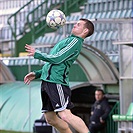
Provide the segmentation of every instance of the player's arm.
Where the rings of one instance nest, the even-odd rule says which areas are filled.
[[[31,81],[35,79],[35,73],[33,72],[31,72],[27,74],[24,78],[24,83],[26,84],[30,84]]]
[[[68,60],[67,59],[78,55],[79,53],[78,49],[77,51],[78,40],[76,38],[75,40],[73,39],[68,45],[55,54],[53,54],[41,53],[40,51],[36,50],[34,54],[34,58],[48,62],[55,64],[58,64],[64,61],[64,60]]]
[[[35,79],[36,79],[40,78],[42,73],[42,69],[40,70],[34,70],[35,75]]]
[[[34,56],[35,52],[35,48],[27,44],[25,46],[26,52],[28,52],[28,56]]]
[[[27,74],[24,78],[24,83],[26,84],[30,84],[31,81],[35,79],[40,78],[42,71],[43,70],[37,70],[39,71],[34,71]]]

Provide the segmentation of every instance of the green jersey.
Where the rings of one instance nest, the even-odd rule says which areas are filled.
[[[70,36],[57,43],[53,48],[49,54],[43,53],[42,53],[38,50],[35,51],[34,58],[37,59],[42,60],[46,62],[42,68],[41,70],[35,71],[34,70],[36,78],[40,78],[42,80],[49,82],[65,85],[69,86],[69,80],[68,73],[69,75],[69,70],[71,66],[78,56],[81,50],[84,39],[80,37],[73,35]]]

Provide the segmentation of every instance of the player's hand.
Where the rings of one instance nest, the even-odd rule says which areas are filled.
[[[24,78],[24,83],[29,85],[31,81],[35,79],[35,73],[33,72],[31,72],[27,74]]]
[[[34,48],[31,46],[27,44],[25,46],[26,51],[29,53],[28,56],[34,56],[35,52],[35,48]]]

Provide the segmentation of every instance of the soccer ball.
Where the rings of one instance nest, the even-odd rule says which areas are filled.
[[[64,13],[60,10],[52,10],[47,14],[46,18],[46,22],[49,27],[56,30],[57,29],[62,26],[65,25],[66,21],[66,18]]]

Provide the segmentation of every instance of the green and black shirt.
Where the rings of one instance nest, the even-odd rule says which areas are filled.
[[[84,39],[80,37],[73,35],[70,36],[57,43],[54,47],[49,54],[43,53],[37,50],[35,51],[34,58],[37,59],[42,60],[46,62],[44,66],[43,66],[41,70],[35,71],[36,78],[40,78],[40,79],[48,82],[52,82],[55,83],[69,86],[69,77],[68,79],[69,70],[74,61],[76,60],[81,50]]]

